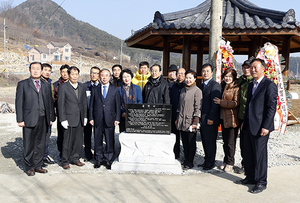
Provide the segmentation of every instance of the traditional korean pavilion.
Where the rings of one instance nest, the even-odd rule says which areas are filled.
[[[288,77],[289,59],[289,53],[300,52],[300,23],[295,20],[295,12],[292,8],[286,12],[270,10],[270,9],[261,8],[247,0],[223,0],[223,14],[222,18],[223,22],[222,35],[226,41],[230,41],[235,55],[239,54],[251,56],[254,56],[258,48],[263,46],[265,42],[270,42],[276,45],[286,61],[284,73]],[[203,54],[208,54],[211,11],[211,0],[207,0],[193,8],[171,13],[162,14],[158,11],[155,12],[153,22],[142,28],[136,31],[128,38],[125,41],[129,47],[163,51],[163,67],[164,73],[166,75],[170,60],[170,52],[182,53],[182,67],[190,70],[190,62],[191,54],[197,54],[197,71],[199,75],[203,61]]]

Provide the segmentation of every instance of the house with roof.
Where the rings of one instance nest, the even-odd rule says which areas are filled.
[[[72,47],[69,43],[61,42],[50,42],[47,46],[48,49],[53,49],[58,50],[61,54],[60,56],[54,55],[54,61],[62,61],[67,62],[71,60],[71,51]]]
[[[54,42],[50,42],[46,47],[48,48],[42,47],[34,47],[28,52],[29,54],[29,62],[40,61],[41,63],[50,62],[70,62],[71,60],[71,54],[72,46],[68,43],[63,43],[59,42],[59,43]]]
[[[113,59],[116,60],[120,60],[122,56],[122,61],[126,61],[126,62],[130,63],[131,59],[132,58],[128,55],[122,53],[122,55],[120,54],[114,57]]]

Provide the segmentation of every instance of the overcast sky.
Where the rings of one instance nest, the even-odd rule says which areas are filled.
[[[123,40],[127,38],[131,35],[131,29],[137,30],[149,24],[153,19],[155,11],[160,11],[162,14],[192,8],[204,2],[206,0],[131,0],[56,0],[52,0],[59,5],[63,2],[62,6],[67,12],[78,20],[90,23],[90,24],[115,36]],[[285,12],[292,8],[295,9],[296,15],[296,19],[300,21],[300,0],[248,0],[251,2],[262,8],[266,8]],[[19,5],[26,0],[12,0],[14,6]]]

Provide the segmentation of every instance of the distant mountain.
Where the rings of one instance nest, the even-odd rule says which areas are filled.
[[[33,35],[45,34],[51,36],[60,37],[64,37],[68,38],[73,41],[80,43],[81,42],[87,45],[100,46],[112,49],[118,49],[120,46],[120,39],[114,36],[87,23],[77,20],[66,12],[63,8],[60,7],[58,8],[59,5],[54,2],[50,0],[28,0],[13,8],[2,13],[1,16],[7,19],[17,25],[35,30],[35,34],[33,31]]]
[[[23,41],[30,44],[35,45],[35,43],[46,44],[50,41],[68,41],[73,47],[75,52],[77,47],[93,48],[98,57],[98,51],[105,52],[106,60],[110,59],[106,55],[115,56],[120,54],[121,39],[116,37],[85,22],[76,19],[70,15],[56,3],[50,0],[27,0],[27,1],[11,9],[5,11],[0,14],[0,17],[5,17],[10,24],[10,28],[8,31],[9,37],[14,40]],[[123,45],[123,53],[127,55],[131,56],[131,61],[136,64],[143,60],[148,60],[150,64],[153,64],[155,60],[159,62],[162,53],[157,51],[146,50],[130,48]],[[93,52],[93,50],[89,52],[90,57]]]

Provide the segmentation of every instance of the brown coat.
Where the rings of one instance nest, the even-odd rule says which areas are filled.
[[[222,108],[222,112],[223,126],[226,128],[234,127],[232,128],[234,128],[238,126],[239,125],[238,116],[238,109],[240,98],[240,88],[238,84],[238,83],[235,82],[225,86],[220,103],[220,107]]]
[[[199,122],[199,118],[201,114],[202,93],[202,91],[195,85],[192,86],[183,88],[180,93],[179,104],[178,103],[177,114],[177,124],[176,126],[178,130],[183,131],[188,131],[189,127],[193,124],[197,125]],[[196,122],[192,122],[192,120],[194,121]]]

